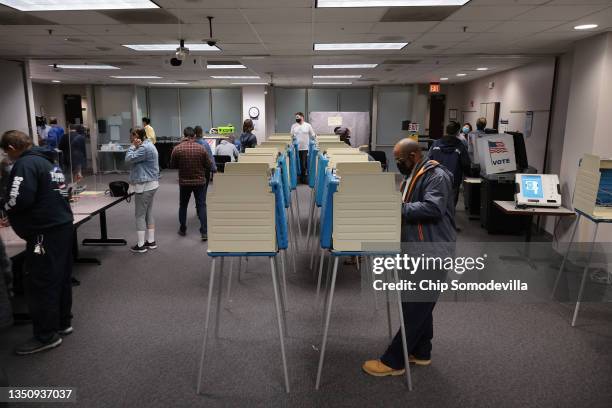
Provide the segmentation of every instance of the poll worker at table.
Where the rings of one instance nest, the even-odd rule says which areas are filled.
[[[125,162],[130,168],[130,181],[133,186],[135,201],[135,213],[137,233],[137,244],[130,248],[132,252],[142,253],[146,252],[150,249],[156,249],[157,245],[155,239],[155,226],[153,214],[153,206],[155,195],[159,187],[159,162],[157,149],[155,147],[147,137],[144,128],[137,127],[131,130],[131,145],[128,149],[125,156]]]
[[[31,138],[22,132],[13,130],[4,133],[0,141],[0,146],[14,163],[9,178],[9,192],[4,205],[10,223],[16,234],[26,242],[24,267],[26,295],[33,326],[33,338],[16,348],[16,353],[20,355],[31,354],[59,346],[62,342],[62,337],[73,332],[71,323],[72,293],[71,277],[73,261],[73,216],[69,203],[60,193],[60,188],[65,185],[65,178],[60,169],[44,154],[45,150],[40,148],[33,148]]]
[[[403,200],[402,209],[402,225],[401,232],[402,242],[426,242],[443,243],[456,241],[455,220],[455,209],[452,197],[453,190],[452,176],[448,170],[435,161],[424,157],[417,142],[407,138],[401,140],[395,145],[393,153],[399,170],[405,178],[401,186]],[[407,346],[410,362],[424,366],[431,364],[431,356],[433,332],[433,312],[435,301],[418,302],[402,302],[403,314],[405,322]],[[402,375],[405,371],[401,334],[399,330],[385,352],[379,359],[366,361],[362,367],[365,372],[373,376],[389,376]]]
[[[230,137],[229,141],[225,139],[220,140],[217,146],[216,151],[217,156],[229,156],[232,162],[236,161],[239,155],[238,150],[232,141],[234,137]]]
[[[211,171],[212,161],[205,148],[195,141],[195,132],[193,128],[189,127],[184,129],[184,139],[172,151],[170,162],[170,167],[178,169],[180,198],[179,207],[179,235],[185,236],[187,229],[187,209],[192,193],[196,202],[197,211],[200,222],[200,232],[202,241],[207,241],[206,194],[208,185],[206,174]]]
[[[314,139],[316,135],[311,125],[305,121],[303,112],[296,112],[295,117],[296,123],[293,124],[290,132],[298,144],[298,148],[301,171],[301,183],[303,184],[307,183],[307,175],[308,151],[310,139]]]
[[[257,140],[256,136],[252,133],[254,129],[254,125],[252,119],[245,119],[243,123],[242,133],[239,140],[240,149],[240,153],[245,153],[246,148],[253,148],[257,146]]]

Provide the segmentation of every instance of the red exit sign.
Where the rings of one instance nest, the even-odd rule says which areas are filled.
[[[429,92],[432,93],[439,93],[441,89],[440,84],[441,83],[430,83],[429,86]]]

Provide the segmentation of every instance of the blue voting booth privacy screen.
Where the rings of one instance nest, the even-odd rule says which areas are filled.
[[[599,187],[596,200],[596,204],[600,206],[612,207],[612,169],[600,169],[601,176],[600,181]]]
[[[542,177],[538,175],[523,175],[521,179],[521,191],[523,196],[527,199],[542,199],[544,198],[542,182]]]

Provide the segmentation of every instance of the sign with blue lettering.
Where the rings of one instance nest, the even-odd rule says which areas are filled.
[[[544,198],[542,180],[541,176],[537,175],[523,175],[521,179],[521,191],[523,196],[527,199],[540,199]]]

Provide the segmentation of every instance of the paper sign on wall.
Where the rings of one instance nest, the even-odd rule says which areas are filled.
[[[328,117],[328,126],[332,127],[333,126],[342,126],[342,117],[340,116],[332,116]]]
[[[121,113],[122,118],[126,120],[130,120],[131,118],[131,112],[127,111]]]
[[[419,124],[417,123],[410,123],[408,129],[409,132],[413,132],[418,133],[419,131]]]
[[[110,140],[116,141],[120,140],[120,127],[118,126],[113,126],[110,126]]]

